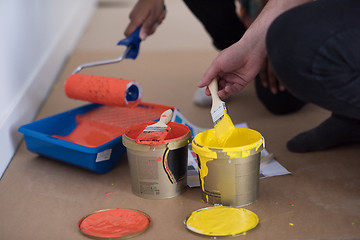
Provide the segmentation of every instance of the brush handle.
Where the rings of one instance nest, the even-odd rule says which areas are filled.
[[[219,98],[218,93],[218,86],[217,81],[215,78],[208,86],[209,89],[211,94],[212,100],[212,105],[211,112],[215,112],[218,108],[220,106],[224,105],[224,102]]]
[[[173,111],[170,109],[169,109],[165,111],[161,114],[159,122],[160,123],[164,125],[166,125],[171,120],[173,115]]]
[[[165,111],[161,114],[159,121],[153,124],[146,127],[145,130],[145,131],[152,128],[157,127],[167,128],[167,123],[172,119],[173,113],[171,109],[169,109]]]

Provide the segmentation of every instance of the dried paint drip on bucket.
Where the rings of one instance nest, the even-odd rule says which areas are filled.
[[[91,238],[100,239],[123,239],[133,237],[138,235],[142,233],[149,227],[150,223],[150,217],[142,211],[130,209],[105,209],[90,214],[84,217],[79,221],[78,226],[82,234]]]
[[[241,234],[245,234],[250,230],[256,227],[259,221],[259,220],[256,214],[246,209],[233,207],[218,206],[216,207],[203,208],[193,212],[191,214],[184,222],[187,229],[195,233],[208,236],[215,237],[220,237],[237,236]]]
[[[166,137],[163,141],[157,143],[149,144],[136,143],[136,138],[145,128],[145,127],[153,123],[145,123],[136,125],[129,128],[125,133],[123,137],[123,144],[127,149],[127,153],[130,170],[132,192],[136,195],[144,198],[157,199],[161,199],[174,197],[182,193],[187,188],[187,182],[186,178],[188,157],[188,144],[191,138],[191,132],[185,125],[173,122],[169,122],[167,125],[171,128]]]
[[[204,202],[211,204],[218,204],[234,206],[244,206],[256,201],[258,194],[258,178],[260,163],[260,153],[263,148],[264,141],[261,134],[254,130],[246,128],[235,128],[231,136],[227,141],[225,146],[219,146],[214,129],[212,129],[202,132],[195,136],[192,145],[194,152],[198,155],[200,179],[202,190],[202,198]]]

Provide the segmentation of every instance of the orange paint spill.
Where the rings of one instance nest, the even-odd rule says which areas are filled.
[[[98,212],[91,215],[85,218],[80,220],[79,224],[79,228],[84,234],[97,237],[110,238],[123,237],[128,236],[139,233],[147,228],[150,224],[150,220],[144,215],[140,211],[124,209],[115,209],[111,210],[107,210]]]

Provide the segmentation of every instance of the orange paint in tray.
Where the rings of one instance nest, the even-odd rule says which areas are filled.
[[[124,107],[103,105],[103,106],[97,108],[84,114],[80,114],[76,116],[76,121],[77,125],[71,133],[65,136],[56,135],[56,134],[51,136],[87,147],[98,147],[122,135],[127,128],[137,124],[154,120],[158,118],[163,111],[169,108],[168,106],[158,105],[152,105],[152,107]]]
[[[77,126],[69,135],[65,136],[53,135],[55,137],[61,139],[81,145],[88,147],[97,147],[102,145],[110,141],[115,138],[119,137],[124,132],[124,128],[108,125],[96,122],[89,121],[85,119],[80,119]]]
[[[100,173],[106,173],[113,169],[121,159],[126,150],[122,143],[122,135],[126,129],[134,125],[154,121],[159,118],[162,112],[170,108],[175,109],[171,106],[142,102],[135,106],[115,106],[95,104],[89,104],[38,120],[20,127],[19,132],[23,133],[25,142],[28,150],[51,159],[55,159],[87,169]]]

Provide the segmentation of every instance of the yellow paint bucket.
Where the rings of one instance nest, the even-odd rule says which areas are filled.
[[[260,154],[264,144],[264,140],[261,134],[254,130],[246,128],[235,128],[234,132],[224,147],[220,147],[217,140],[214,129],[207,130],[196,135],[192,142],[192,149],[197,154],[199,162],[199,167],[200,179],[202,190],[202,197],[203,201],[209,204],[220,204],[228,206],[242,206],[250,204],[257,200],[258,194],[259,173],[260,161]]]

